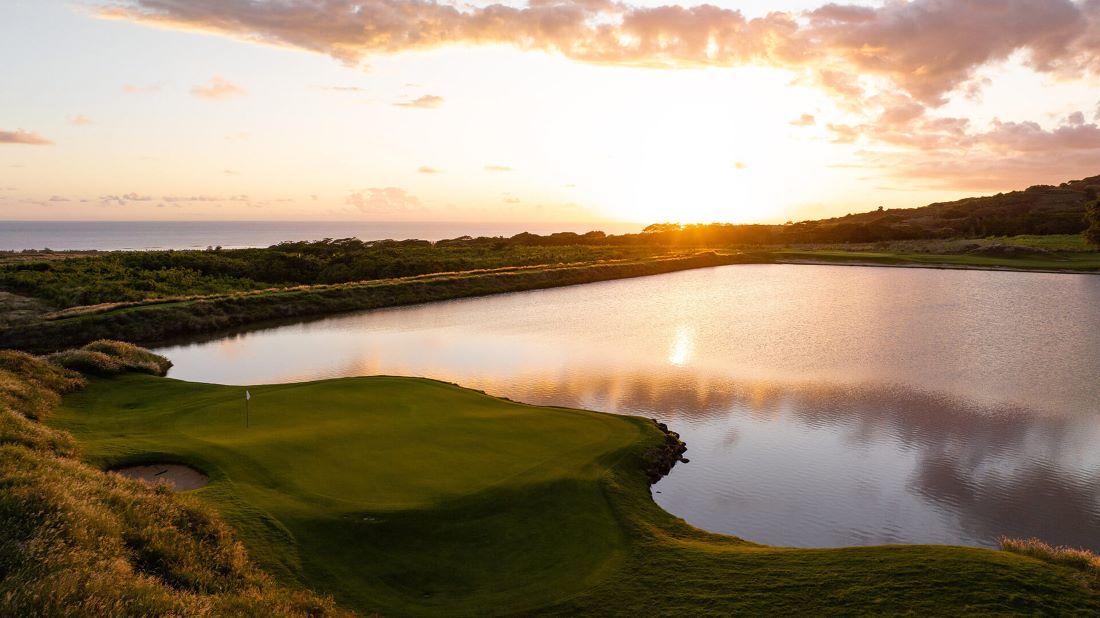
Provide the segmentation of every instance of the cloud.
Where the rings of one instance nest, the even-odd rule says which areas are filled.
[[[240,173],[236,170],[228,169],[224,169],[226,170],[223,170],[223,174],[230,175],[237,175]]]
[[[853,143],[860,137],[860,127],[849,125],[834,123],[830,123],[826,125],[827,129],[833,133],[832,143],[844,144]]]
[[[66,202],[70,201],[69,199],[62,196],[56,195],[54,195],[47,201],[52,202]]]
[[[435,95],[424,95],[414,100],[394,103],[395,106],[404,107],[426,109],[432,109],[440,107],[444,101],[442,97]]]
[[[339,92],[361,92],[366,90],[360,87],[354,86],[328,86],[326,87],[322,87],[323,90]]]
[[[807,127],[816,125],[816,119],[814,115],[808,114],[802,114],[799,118],[789,123],[790,125],[800,127]]]
[[[423,174],[436,174],[441,173],[441,170],[428,166],[420,166],[417,170],[418,173]]]
[[[240,195],[220,196],[210,195],[172,196],[170,195],[161,197],[163,201],[168,203],[191,202],[250,202],[249,196],[245,194]]]
[[[0,130],[0,144],[46,145],[52,145],[53,142],[34,132],[28,132],[21,129],[13,131],[6,131]]]
[[[1080,72],[1099,59],[1089,31],[1095,29],[1100,8],[1093,2],[1078,4],[1070,0],[983,0],[964,2],[945,0],[914,0],[910,2],[888,2],[881,8],[840,11],[834,4],[809,13],[810,23],[801,33],[813,36],[813,55],[845,66],[849,71],[886,77],[902,90],[923,103],[937,105],[942,102],[945,95],[970,80],[978,67],[1007,59],[1021,51],[1032,68],[1044,72]]]
[[[512,167],[501,165],[488,164],[484,166],[484,171],[497,172],[509,172],[514,171]]]
[[[388,187],[384,188],[369,188],[354,192],[345,198],[345,203],[354,207],[365,213],[380,214],[403,212],[423,209],[420,200],[397,187]]]
[[[85,126],[94,124],[93,120],[83,115],[76,115],[69,118],[69,123],[74,126]]]
[[[218,76],[214,76],[207,84],[194,86],[191,90],[192,94],[197,97],[212,100],[221,100],[236,96],[243,96],[248,93],[245,89]]]
[[[861,137],[872,146],[882,144],[892,148],[887,150],[871,148],[860,151],[859,155],[867,167],[889,177],[921,181],[925,186],[961,190],[1002,190],[1007,187],[1048,182],[1050,178],[1093,176],[1100,170],[1100,125],[1085,122],[1084,112],[1069,114],[1059,126],[1045,128],[1035,122],[1007,122],[995,120],[984,128],[975,128],[967,119],[922,117],[901,127],[882,121],[859,125],[828,125],[837,141],[853,142]]]
[[[146,94],[160,91],[163,85],[159,84],[155,84],[143,86],[129,84],[125,84],[122,88],[122,91],[127,94]]]
[[[145,195],[133,192],[122,194],[113,194],[101,196],[99,199],[100,205],[109,205],[113,204],[120,205],[125,205],[130,202],[137,201],[143,202],[147,201],[151,201],[155,198]]]
[[[1100,122],[1100,105],[1049,129],[1025,120],[975,128],[967,118],[939,117],[935,114],[952,96],[978,100],[990,81],[980,70],[1012,59],[1058,80],[1100,74],[1100,0],[888,0],[867,6],[821,2],[817,8],[799,13],[773,12],[758,18],[709,4],[652,6],[609,0],[531,0],[518,5],[453,3],[446,0],[116,0],[102,15],[164,27],[218,34],[244,40],[323,53],[352,66],[372,56],[444,47],[508,45],[521,50],[551,53],[577,62],[605,65],[676,68],[767,66],[793,71],[797,81],[825,91],[846,114],[843,119],[803,115],[789,124],[800,127],[822,126],[835,144],[859,144],[868,165],[898,164],[900,172],[935,168],[933,157],[947,161],[950,175],[963,174],[969,167],[985,179],[1005,178],[1026,162],[1067,149],[1081,165],[1092,155],[1094,169],[1100,164],[1092,122]],[[442,97],[426,95],[394,105],[418,108],[438,107]],[[486,171],[509,171],[505,166],[486,165]]]
[[[511,45],[520,49],[552,52],[580,62],[671,68],[763,64],[813,72],[839,96],[854,97],[862,89],[856,80],[842,78],[857,74],[882,77],[924,104],[939,105],[947,93],[970,83],[977,68],[1021,54],[1036,71],[1065,75],[1100,70],[1100,2],[1064,0],[892,0],[876,8],[828,4],[799,15],[775,12],[751,20],[736,10],[707,5],[646,7],[605,0],[532,0],[523,8],[498,4],[459,7],[439,0],[283,0],[274,3],[249,0],[122,0],[102,12],[105,17],[136,20],[158,26],[216,33],[250,41],[291,47],[327,54],[348,64],[361,63],[367,56],[456,45]]]

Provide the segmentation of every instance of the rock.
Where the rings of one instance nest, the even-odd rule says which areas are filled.
[[[686,461],[682,456],[687,448],[677,433],[669,431],[666,425],[654,420],[655,425],[666,435],[662,444],[647,453],[648,465],[646,471],[647,477],[652,485],[668,474],[678,461]]]

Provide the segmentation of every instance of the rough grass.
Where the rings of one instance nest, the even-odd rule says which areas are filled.
[[[1014,256],[995,256],[964,253],[958,254],[924,253],[903,253],[886,250],[856,250],[852,248],[834,248],[830,249],[783,249],[752,253],[762,261],[785,263],[825,262],[840,265],[849,264],[887,266],[918,266],[942,268],[968,268],[1052,272],[1100,272],[1100,252],[1071,252]]]
[[[665,436],[644,419],[519,404],[430,380],[380,377],[252,387],[251,424],[245,429],[243,388],[127,375],[97,382],[67,398],[55,424],[78,435],[90,461],[103,466],[167,458],[208,471],[212,482],[193,495],[218,509],[237,528],[252,555],[280,579],[326,592],[351,608],[390,615],[560,615],[564,616],[839,615],[926,615],[1097,614],[1100,598],[1076,579],[1077,570],[1008,552],[944,546],[894,546],[813,550],[767,547],[698,530],[661,510],[652,500],[645,474],[646,456]]]
[[[171,361],[132,344],[113,340],[96,340],[78,349],[71,349],[51,354],[46,358],[52,363],[71,370],[102,377],[110,376],[130,372],[143,373],[161,376],[165,375],[172,365]]]
[[[331,602],[305,592],[278,586],[251,562],[235,534],[213,510],[194,499],[106,473],[74,459],[78,449],[71,435],[38,422],[50,414],[61,393],[80,388],[85,380],[78,374],[39,358],[16,352],[0,351],[0,616],[323,616],[337,613]],[[115,341],[96,344],[96,353],[142,368],[165,361],[151,359],[152,354]]]
[[[1035,538],[1025,539],[1016,539],[1003,536],[1000,540],[1000,547],[1006,551],[1031,557],[1042,561],[1067,567],[1080,571],[1086,584],[1096,590],[1100,590],[1100,557],[1088,550],[1063,546],[1053,546]]]

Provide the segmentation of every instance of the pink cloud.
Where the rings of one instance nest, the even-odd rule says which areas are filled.
[[[432,109],[440,107],[444,100],[442,97],[435,95],[424,95],[414,100],[394,103],[395,106],[404,107],[426,109]]]
[[[221,100],[237,96],[243,96],[248,93],[245,89],[220,77],[214,76],[207,84],[194,86],[191,90],[192,94],[197,97],[212,100]]]
[[[36,133],[20,129],[13,131],[6,131],[0,130],[0,144],[44,145],[52,145],[53,142]]]
[[[397,187],[386,187],[384,188],[369,188],[354,192],[345,199],[345,203],[356,208],[365,213],[372,214],[381,214],[403,212],[423,209],[420,200]]]

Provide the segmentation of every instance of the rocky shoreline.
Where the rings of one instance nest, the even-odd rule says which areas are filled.
[[[652,418],[654,423],[665,435],[664,441],[658,446],[650,450],[647,454],[648,465],[646,469],[646,474],[651,485],[657,482],[671,471],[675,464],[679,462],[688,463],[688,459],[682,456],[687,450],[687,446],[680,438],[679,434],[670,430],[667,425]]]

